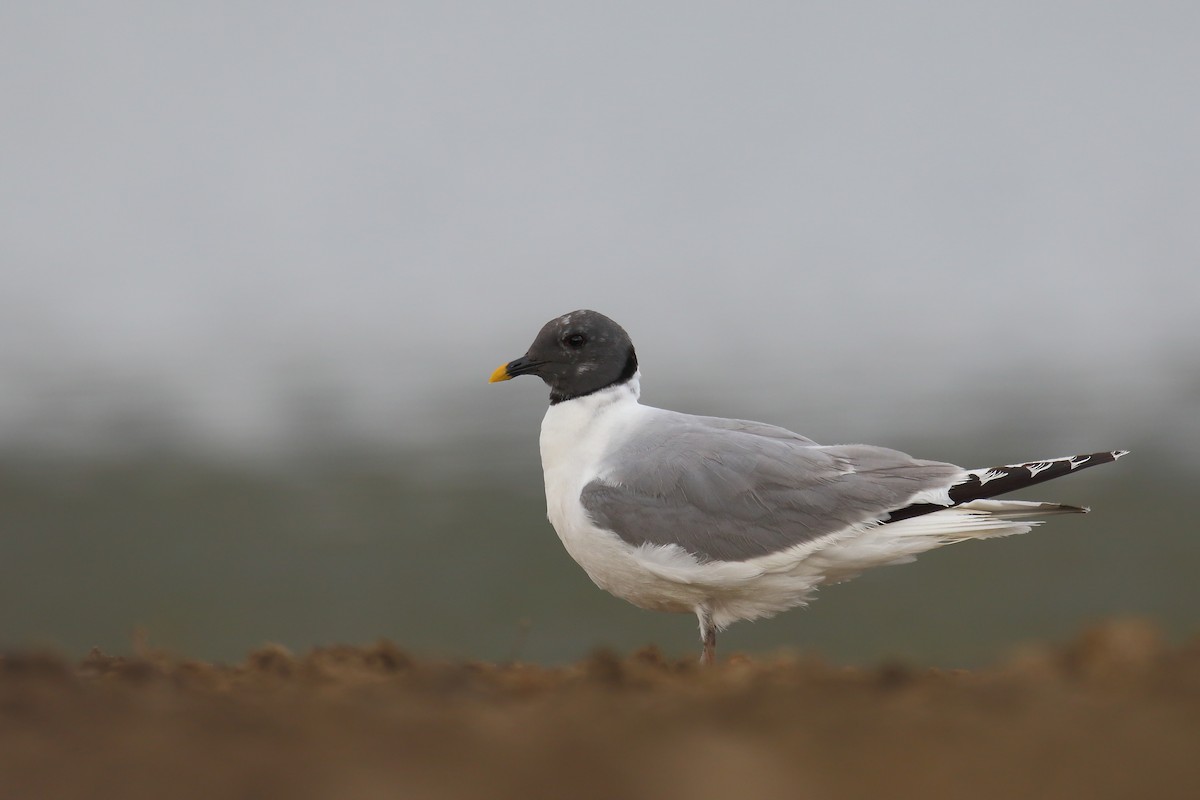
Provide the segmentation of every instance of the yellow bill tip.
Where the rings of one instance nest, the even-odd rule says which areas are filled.
[[[507,372],[507,364],[501,364],[491,375],[488,382],[493,383],[509,380],[513,377]]]

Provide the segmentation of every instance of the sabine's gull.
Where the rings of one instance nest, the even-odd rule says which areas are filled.
[[[819,586],[846,580],[871,567],[910,561],[918,554],[953,542],[1025,533],[1048,515],[1087,512],[1086,508],[1050,503],[1004,500],[990,498],[1122,457],[1128,451],[1113,451],[975,469],[916,458],[889,448],[859,444],[826,446],[782,428],[754,421],[689,415],[639,404],[640,372],[631,338],[617,323],[596,311],[580,310],[553,319],[542,328],[525,355],[494,370],[490,383],[535,374],[550,387],[550,404],[539,435],[549,519],[568,552],[599,587],[644,609],[697,614],[703,647],[701,662],[713,662],[717,632],[736,621],[766,617],[805,603]]]

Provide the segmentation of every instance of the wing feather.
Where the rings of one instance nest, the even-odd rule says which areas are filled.
[[[944,489],[965,477],[965,470],[954,465],[915,459],[899,451],[864,445],[824,446],[781,428],[736,420],[696,417],[664,411],[617,449],[604,464],[599,476],[582,489],[580,500],[595,523],[633,545],[676,545],[704,561],[742,561],[884,520],[890,511],[908,506],[919,493]]]

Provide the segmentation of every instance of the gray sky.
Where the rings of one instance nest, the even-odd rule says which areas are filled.
[[[497,363],[519,355],[546,318],[585,305],[619,319],[639,343],[649,400],[692,400],[692,410],[752,416],[853,439],[890,428],[979,427],[994,413],[1077,425],[1152,432],[1167,417],[1195,418],[1200,298],[1200,7],[1193,3],[1018,2],[1001,4],[421,3],[113,3],[7,4],[0,21],[0,444],[85,450],[167,439],[256,449],[312,429],[421,445],[497,423],[529,426],[540,412],[541,388],[492,393],[482,382]],[[1090,390],[1080,413],[1020,404],[1020,398],[1066,399]]]

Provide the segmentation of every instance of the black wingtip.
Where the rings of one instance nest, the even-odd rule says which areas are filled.
[[[970,477],[950,490],[949,495],[955,505],[977,499],[985,499],[1017,490],[1097,465],[1114,462],[1130,451],[1117,450],[1077,455],[1071,457],[1000,466],[970,471]]]
[[[1062,458],[969,470],[967,479],[949,489],[948,494],[953,507],[976,500],[984,500],[1070,474],[1089,467],[1112,462],[1128,454],[1126,449],[1085,454]],[[941,510],[947,506],[929,503],[918,503],[890,512],[887,522],[893,522]],[[1073,512],[1088,513],[1091,509],[1070,507]]]

